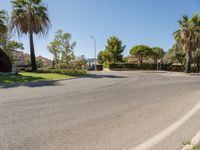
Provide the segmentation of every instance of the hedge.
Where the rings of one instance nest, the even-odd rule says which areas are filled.
[[[112,70],[155,70],[157,69],[157,65],[155,64],[142,64],[142,66],[138,65],[140,64],[125,63],[113,63],[109,65],[109,69]]]
[[[139,64],[127,63],[112,63],[110,64],[109,65],[109,69],[112,70],[157,70],[157,64],[149,64],[145,63],[140,66]],[[161,70],[168,71],[179,72],[183,72],[184,70],[184,66],[182,65],[165,64],[164,64],[161,65]],[[197,68],[196,66],[192,66],[191,68],[191,72],[196,73],[197,73]]]
[[[34,72],[39,73],[51,73],[60,74],[75,75],[82,75],[87,73],[87,71],[82,69],[76,70],[66,70],[52,69],[49,69],[45,70],[38,70]],[[30,70],[25,70],[28,72],[33,72]]]
[[[103,69],[103,65],[98,65],[100,64],[96,65],[97,72],[98,71],[102,71]],[[95,69],[95,65],[93,65],[87,69],[90,71],[94,71]]]

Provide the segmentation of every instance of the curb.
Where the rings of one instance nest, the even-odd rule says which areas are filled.
[[[192,138],[194,139],[192,139],[190,144],[186,145],[182,150],[190,150],[196,145],[200,142],[200,131],[196,134],[196,136]]]

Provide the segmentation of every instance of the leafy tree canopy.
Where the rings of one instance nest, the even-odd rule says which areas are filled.
[[[122,42],[123,41],[119,40],[119,38],[115,36],[111,36],[107,41],[107,44],[105,50],[106,52],[104,53],[109,53],[110,57],[110,60],[108,61],[115,62],[121,62],[123,58],[122,54],[126,46],[122,44]]]
[[[137,56],[138,57],[143,57],[150,56],[150,55],[152,52],[152,50],[149,46],[145,45],[138,45],[134,46],[130,51],[130,54],[133,55]]]
[[[12,12],[11,21],[13,29],[15,29],[18,33],[20,35],[24,34],[29,35],[30,44],[30,48],[31,62],[32,71],[36,71],[37,69],[35,54],[34,43],[33,38],[33,34],[39,35],[43,35],[43,36],[47,34],[51,26],[50,21],[48,14],[47,7],[43,2],[42,0],[12,0]]]
[[[178,44],[174,44],[172,48],[170,49],[169,50],[167,53],[165,57],[166,62],[169,63],[179,63],[183,65],[185,64],[185,56],[186,56],[184,51],[182,50]]]
[[[53,41],[52,41],[48,47],[49,52],[53,54],[55,62],[58,63],[61,58],[61,60],[62,62],[68,64],[70,60],[74,59],[74,52],[73,50],[76,45],[76,42],[75,41],[71,42],[72,38],[72,35],[69,33],[65,33],[61,30],[58,30],[55,35],[55,37]]]
[[[5,33],[7,29],[6,22],[7,14],[4,10],[0,10],[0,37],[2,33],[3,35]]]
[[[134,46],[130,51],[130,54],[136,56],[140,62],[140,65],[142,65],[144,57],[145,58],[151,56],[152,52],[152,50],[149,46],[145,45],[138,45]]]
[[[152,52],[151,56],[155,63],[157,63],[157,60],[163,58],[165,54],[164,50],[162,48],[158,47],[154,47],[152,48]]]
[[[106,51],[101,51],[98,55],[98,63],[102,64],[107,61],[110,62],[111,60],[111,58],[109,57],[111,57],[109,52],[105,50]]]

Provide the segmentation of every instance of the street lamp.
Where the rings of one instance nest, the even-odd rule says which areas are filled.
[[[96,40],[94,36],[90,36],[94,41],[94,55],[95,61],[94,68],[95,66],[95,71],[97,71],[96,62]]]

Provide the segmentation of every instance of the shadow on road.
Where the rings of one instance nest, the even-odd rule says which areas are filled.
[[[0,85],[0,89],[6,89],[20,87],[21,86],[33,88],[38,87],[52,86],[56,86],[61,85],[57,82],[59,81],[42,81],[40,82],[35,82],[29,83],[25,83],[21,84],[23,83],[9,84],[11,85],[8,84]]]
[[[105,75],[93,74],[89,74],[91,75],[87,75],[79,77],[66,79],[62,80],[48,81],[44,81],[34,82],[36,79],[37,78],[32,79],[31,82],[27,83],[21,83],[17,82],[12,84],[4,84],[0,85],[0,89],[6,89],[20,87],[20,86],[33,88],[38,87],[53,86],[60,86],[62,85],[58,82],[61,81],[70,80],[74,79],[87,78],[96,79],[109,78],[113,79],[122,78],[126,78],[125,76],[109,75]],[[37,79],[38,80],[38,77]]]
[[[84,76],[87,78],[92,78],[96,79],[107,78],[115,79],[120,78],[127,78],[124,76],[111,75],[107,75],[103,74],[102,75],[98,74],[91,74],[93,75]]]

